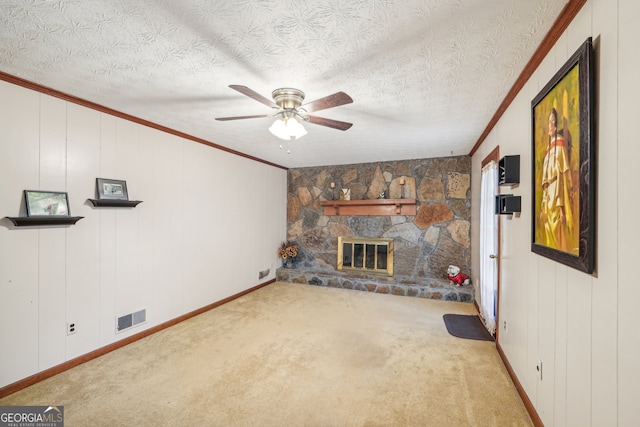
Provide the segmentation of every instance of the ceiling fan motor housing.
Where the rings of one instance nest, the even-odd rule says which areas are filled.
[[[304,92],[300,90],[292,88],[280,88],[273,91],[272,94],[275,103],[281,108],[286,110],[293,109],[297,109],[301,106],[305,96]]]

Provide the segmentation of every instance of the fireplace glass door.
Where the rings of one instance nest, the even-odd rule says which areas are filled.
[[[337,262],[338,270],[349,270],[385,274],[391,276],[393,275],[393,240],[382,238],[377,239],[369,238],[338,237],[338,258]]]

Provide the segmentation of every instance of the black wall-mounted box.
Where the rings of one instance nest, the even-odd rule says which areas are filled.
[[[511,194],[502,194],[497,196],[496,197],[496,214],[510,214],[517,213],[521,212],[521,196],[515,196]]]
[[[503,185],[514,185],[520,183],[520,155],[514,155],[510,156],[505,156],[499,160],[499,171],[498,184],[502,186]]]

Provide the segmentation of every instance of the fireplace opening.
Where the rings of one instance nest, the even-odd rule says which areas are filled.
[[[393,276],[393,240],[385,238],[365,238],[349,237],[339,236],[338,242],[337,269],[384,274],[389,276]]]

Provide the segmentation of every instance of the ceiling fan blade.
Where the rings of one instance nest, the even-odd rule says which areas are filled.
[[[239,85],[229,85],[229,87],[261,103],[270,107],[279,109],[280,107],[271,100],[268,99],[249,88],[245,86]]]
[[[315,116],[308,116],[308,121],[311,123],[328,127],[344,131],[348,129],[352,126],[352,123],[349,123],[331,119]]]
[[[262,118],[266,117],[270,117],[270,115],[269,115],[263,114],[265,115],[259,115],[243,116],[227,117],[217,118],[214,120],[223,121],[238,120],[243,119]]]
[[[319,99],[311,102],[302,106],[307,112],[312,112],[348,104],[353,102],[353,100],[350,96],[343,92],[338,92],[333,94]]]

